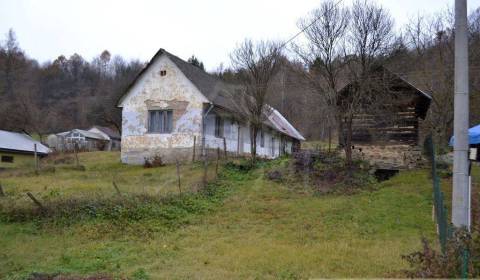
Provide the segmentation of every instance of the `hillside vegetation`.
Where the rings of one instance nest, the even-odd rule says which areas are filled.
[[[223,279],[228,278],[267,278],[294,279],[312,277],[374,277],[403,276],[402,271],[408,264],[400,257],[422,247],[419,239],[423,236],[435,241],[435,228],[431,217],[432,201],[431,183],[426,170],[402,172],[390,180],[379,184],[375,190],[364,191],[351,195],[319,194],[301,182],[295,185],[273,182],[264,178],[265,171],[281,161],[263,163],[253,170],[245,170],[234,164],[227,164],[220,168],[219,180],[209,185],[206,191],[196,193],[186,189],[182,195],[178,195],[174,165],[147,169],[119,164],[118,153],[100,152],[80,154],[80,160],[87,170],[81,171],[58,167],[54,173],[36,175],[2,174],[1,182],[7,195],[0,199],[2,215],[0,221],[0,279],[22,279],[31,275],[103,276],[136,279],[193,278]],[[112,218],[94,215],[69,223],[30,216],[22,220],[8,220],[8,208],[28,209],[33,206],[24,193],[30,191],[46,204],[77,197],[115,200],[117,196],[112,184],[113,177],[125,196],[146,195],[156,197],[169,197],[137,210],[120,203],[119,209],[135,216],[121,215]],[[200,165],[183,166],[185,185],[200,180],[202,175]]]

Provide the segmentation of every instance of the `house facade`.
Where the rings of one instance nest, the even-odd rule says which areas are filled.
[[[118,106],[122,108],[122,131],[121,156],[122,162],[129,164],[143,164],[145,160],[154,156],[160,156],[164,162],[192,159],[195,147],[200,147],[204,138],[206,148],[210,150],[219,148],[228,152],[241,155],[250,153],[251,142],[249,125],[236,111],[234,99],[235,87],[227,84],[215,77],[169,53],[161,48],[127,90],[125,94],[118,102]],[[279,112],[272,108],[266,117],[264,127],[257,137],[257,155],[269,158],[276,158],[283,153],[290,153],[295,146],[304,139],[298,132]],[[200,154],[200,149],[196,148],[196,153]]]

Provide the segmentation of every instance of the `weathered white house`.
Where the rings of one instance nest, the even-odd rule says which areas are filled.
[[[195,140],[198,147],[201,143],[204,134],[206,148],[226,148],[229,153],[242,154],[250,154],[250,131],[248,123],[240,117],[235,101],[235,94],[240,94],[237,86],[227,84],[216,77],[191,64],[186,62],[162,49],[160,49],[133,82],[118,102],[118,106],[122,108],[122,129],[121,156],[122,162],[130,164],[143,164],[146,158],[150,158],[157,155],[162,157],[163,161],[170,162],[176,159],[182,160],[191,159]],[[258,134],[257,145],[257,155],[269,158],[274,158],[285,153],[290,153],[304,138],[279,112],[272,108],[268,113],[263,130]]]

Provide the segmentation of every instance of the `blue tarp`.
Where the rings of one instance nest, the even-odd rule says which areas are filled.
[[[480,125],[478,125],[473,127],[468,130],[469,138],[469,144],[480,144]],[[454,136],[452,136],[449,144],[451,146],[453,146],[454,142]]]

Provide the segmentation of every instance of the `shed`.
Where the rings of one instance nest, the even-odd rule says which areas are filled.
[[[386,169],[397,169],[414,167],[421,160],[421,146],[424,139],[422,132],[421,125],[427,114],[431,100],[431,96],[415,86],[405,79],[384,67],[378,67],[369,92],[366,98],[359,98],[358,107],[352,118],[352,143],[354,150],[363,158]],[[357,85],[352,83],[345,86],[340,92],[339,103],[351,97],[352,91],[356,90]],[[347,135],[348,123],[342,120],[343,135]],[[339,143],[344,143],[342,138]]]
[[[0,168],[9,167],[15,167],[22,166],[30,164],[34,164],[33,159],[35,152],[35,148],[39,157],[43,157],[48,155],[50,153],[50,149],[38,141],[35,140],[30,136],[25,133],[21,133],[2,130],[0,130]]]

